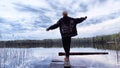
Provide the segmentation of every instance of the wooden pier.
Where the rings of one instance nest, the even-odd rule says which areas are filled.
[[[50,68],[64,68],[64,61],[57,61],[53,62],[53,60],[50,65]]]
[[[57,60],[53,60],[50,65],[50,68],[88,68],[85,66],[80,66],[82,65],[75,66],[70,64],[70,62],[68,62]],[[70,52],[69,56],[70,55],[105,55],[109,53],[107,52]],[[60,56],[64,56],[66,54],[63,52],[59,52],[58,55]]]
[[[72,65],[68,62],[61,61],[57,61],[53,62],[53,60],[50,65],[50,68],[86,68],[86,66],[78,65],[76,66]]]

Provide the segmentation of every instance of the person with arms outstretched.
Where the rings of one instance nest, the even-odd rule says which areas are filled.
[[[69,17],[67,11],[65,11],[62,13],[63,17],[58,20],[57,23],[56,23],[53,25],[52,25],[45,30],[47,31],[55,29],[59,27],[60,29],[60,31],[62,39],[63,46],[65,53],[65,61],[69,61],[70,45],[71,43],[71,37],[72,37],[77,35],[77,31],[76,26],[77,24],[82,22],[87,19],[87,16],[79,18],[75,18]]]

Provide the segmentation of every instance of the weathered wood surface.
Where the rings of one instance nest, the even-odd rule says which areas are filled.
[[[69,63],[65,63],[64,61],[58,60],[52,60],[51,65],[50,63],[50,68],[88,68],[86,66],[78,65],[72,65]],[[107,52],[70,52],[69,56],[70,55],[102,55],[100,54],[104,55],[109,53]],[[59,52],[59,54],[58,52],[59,56],[64,56],[66,54],[63,52]]]
[[[65,62],[60,60],[54,59],[51,61],[50,68],[64,68],[64,63],[62,62]]]
[[[70,55],[104,55],[109,53],[107,52],[70,52],[69,56]],[[60,56],[64,56],[66,54],[63,52],[59,52],[58,55]]]
[[[55,60],[51,62],[50,67],[51,68],[86,68],[86,66],[78,65],[71,65],[70,63],[66,63],[63,61],[57,60]]]
[[[64,63],[62,62],[51,62],[50,67],[51,68],[64,68]]]
[[[64,68],[71,68],[71,66],[70,62],[64,62]]]

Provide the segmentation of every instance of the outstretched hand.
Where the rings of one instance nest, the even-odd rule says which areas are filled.
[[[87,19],[87,16],[83,17],[80,18]]]
[[[46,30],[47,31],[49,31],[48,27]]]
[[[86,19],[87,19],[87,16],[83,17]]]

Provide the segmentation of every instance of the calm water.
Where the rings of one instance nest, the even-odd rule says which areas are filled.
[[[52,59],[58,59],[63,60],[64,57],[60,57],[56,54],[59,52],[64,50],[61,48],[1,48],[0,51],[0,68],[49,68],[50,63]],[[101,52],[101,51],[105,52],[109,52],[109,54],[107,55],[96,55],[92,56],[94,55],[84,56],[73,56],[69,57],[72,59],[70,61],[72,65],[79,65],[86,66],[88,68],[120,68],[120,51],[110,50],[103,50],[91,48],[71,48],[71,51],[78,52]]]

